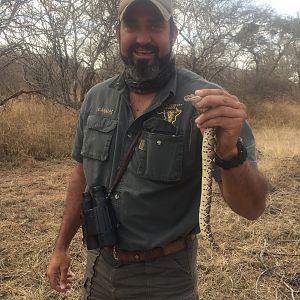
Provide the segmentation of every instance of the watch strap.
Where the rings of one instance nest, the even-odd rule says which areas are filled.
[[[229,160],[225,160],[221,159],[217,154],[215,157],[215,164],[221,168],[226,170],[237,167],[245,162],[247,158],[247,151],[240,138],[239,138],[236,145],[238,150],[238,154],[236,156]]]

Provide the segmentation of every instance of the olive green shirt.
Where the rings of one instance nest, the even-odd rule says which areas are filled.
[[[112,196],[112,203],[120,223],[119,232],[121,249],[134,250],[145,250],[166,244],[181,237],[186,237],[189,233],[198,231],[199,204],[201,183],[201,152],[202,136],[194,121],[197,113],[193,106],[183,100],[185,95],[194,93],[196,89],[220,87],[205,80],[198,75],[185,69],[177,69],[175,74],[164,88],[158,91],[152,103],[139,118],[134,119],[130,105],[128,91],[124,82],[123,75],[117,76],[93,87],[88,93],[82,105],[78,122],[72,156],[76,161],[83,163],[84,171],[88,187],[103,185],[109,189],[124,158],[136,134],[142,129],[142,133],[126,171]],[[255,147],[253,135],[246,122],[243,127],[241,136],[248,151],[248,159],[255,163]],[[221,181],[220,172],[216,167],[214,174],[216,180]]]

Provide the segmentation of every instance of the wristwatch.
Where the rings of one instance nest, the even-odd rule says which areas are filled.
[[[241,138],[239,138],[236,145],[238,150],[238,154],[233,158],[229,160],[225,160],[221,159],[217,154],[215,157],[215,164],[223,169],[227,170],[233,168],[237,167],[243,163],[244,163],[247,157],[247,151],[245,147],[242,142]]]

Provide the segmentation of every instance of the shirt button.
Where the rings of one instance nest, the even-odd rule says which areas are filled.
[[[157,140],[157,142],[156,142],[159,147],[162,143],[162,141],[161,140]]]
[[[119,194],[115,194],[115,196],[114,196],[117,201],[120,197],[120,195]]]
[[[132,134],[130,133],[128,133],[127,136],[128,138],[132,138]]]

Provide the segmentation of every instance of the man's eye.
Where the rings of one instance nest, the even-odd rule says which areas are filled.
[[[151,26],[151,30],[155,31],[159,31],[163,30],[163,24],[152,24]]]
[[[125,28],[129,30],[133,30],[137,28],[137,25],[133,23],[126,23],[125,26]]]

